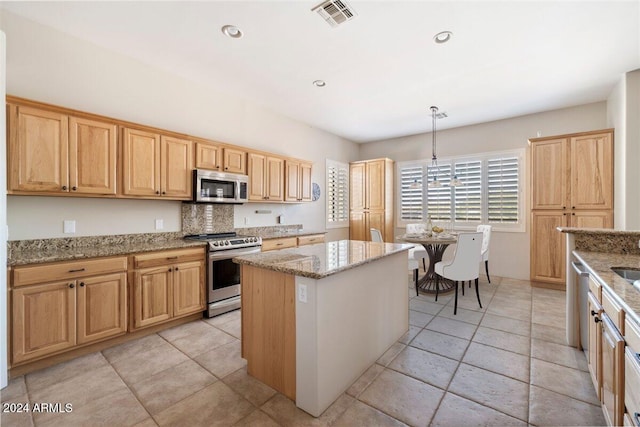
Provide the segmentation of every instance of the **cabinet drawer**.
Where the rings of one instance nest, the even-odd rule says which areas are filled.
[[[606,291],[602,291],[602,298],[601,303],[605,312],[611,319],[616,327],[623,336],[624,334],[624,318],[625,314],[621,307],[616,303],[611,295]]]
[[[325,238],[324,234],[316,234],[318,235],[301,236],[297,238],[298,247],[299,246],[300,246],[318,243],[324,242]]]
[[[191,261],[200,261],[204,260],[204,248],[196,248],[194,249],[186,249],[172,250],[134,255],[133,260],[134,268],[144,268]]]
[[[625,390],[624,402],[628,412],[633,417],[635,413],[640,412],[640,361],[638,358],[638,354],[627,346],[625,349],[625,368],[624,372]]]
[[[297,237],[291,237],[289,238],[284,238],[276,239],[264,240],[262,244],[262,251],[268,251],[277,249],[281,249],[295,247],[297,246]]]
[[[627,317],[625,317],[625,331],[624,335],[627,346],[631,348],[631,350],[637,353],[640,352],[640,326],[634,321]]]
[[[15,267],[13,273],[13,287],[60,280],[66,280],[106,273],[127,271],[127,257],[118,257],[116,258],[105,258],[86,260],[79,260],[54,264],[36,265],[21,267]]]
[[[602,302],[602,296],[601,298],[602,292],[601,285],[597,282],[591,277],[590,276],[589,283],[589,289],[591,293],[595,296],[598,302]]]

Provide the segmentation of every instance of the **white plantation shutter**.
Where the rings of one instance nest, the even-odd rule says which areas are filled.
[[[427,195],[427,212],[433,221],[449,221],[451,218],[451,211],[452,193],[449,184],[451,177],[451,164],[440,164],[436,169],[428,165],[428,175],[425,179]],[[432,182],[435,176],[442,186],[438,187],[429,187],[427,181]]]
[[[518,157],[506,157],[502,158],[493,158],[488,160],[487,186],[488,190],[488,199],[487,203],[488,211],[488,222],[509,223],[518,223],[519,221],[519,159]]]
[[[454,209],[456,222],[481,222],[482,216],[482,162],[479,160],[469,161],[455,163],[455,175],[463,182],[463,186],[454,187]]]
[[[349,226],[349,165],[345,163],[327,160],[326,169],[326,197],[327,227]]]
[[[403,221],[421,221],[423,217],[423,191],[422,186],[424,169],[422,165],[408,165],[399,167],[400,183],[400,219]]]

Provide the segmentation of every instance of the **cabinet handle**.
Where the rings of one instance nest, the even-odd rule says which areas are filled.
[[[563,210],[566,209],[566,206],[563,206],[562,208]]]
[[[80,287],[84,287],[85,285],[85,283],[84,282],[80,282],[79,286],[80,284]]]
[[[167,260],[173,260],[178,259],[178,256],[174,256],[170,257],[166,257]]]
[[[566,216],[567,214],[568,213],[563,213],[563,216]]]
[[[160,193],[160,191],[156,191],[155,194],[159,195]]]
[[[228,167],[225,167],[225,170],[228,170]]]
[[[216,169],[219,169],[221,167],[218,165],[217,164]]]
[[[277,243],[276,246],[281,246],[284,244],[282,243]]]
[[[67,186],[62,186],[62,190],[66,190],[65,191],[67,190]]]
[[[72,188],[73,191],[76,191],[77,189],[76,185],[75,187],[74,185]]]
[[[81,269],[76,269],[68,270],[69,273],[80,272],[85,271],[85,268],[79,268]]]
[[[74,288],[74,284],[72,283],[70,283],[69,286],[69,288]]]
[[[576,207],[574,206],[572,206],[572,209],[576,209]]]
[[[170,268],[169,267],[168,272],[172,272],[172,268]]]
[[[179,269],[180,268],[176,267],[175,266],[174,271],[178,271]]]
[[[597,312],[593,310],[592,309],[590,313],[591,315],[592,316],[598,315],[597,314]]]
[[[167,193],[164,191],[162,191],[162,195],[165,195]]]
[[[575,216],[575,212],[571,214],[573,215],[571,216]]]
[[[602,320],[600,318],[596,317],[594,317],[594,321],[595,323],[602,322]]]

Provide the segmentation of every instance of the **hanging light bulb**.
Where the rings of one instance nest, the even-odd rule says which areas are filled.
[[[433,176],[433,180],[428,183],[428,187],[432,188],[436,188],[441,187],[442,184],[438,180],[439,170],[437,161],[436,146],[436,116],[439,108],[435,106],[431,106],[430,109],[432,113],[432,161],[431,168],[434,173]]]
[[[456,187],[464,186],[464,182],[457,177],[457,175],[454,175],[453,179],[451,180],[450,185]]]

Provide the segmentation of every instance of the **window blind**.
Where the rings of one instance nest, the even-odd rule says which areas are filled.
[[[519,161],[518,157],[506,157],[502,158],[493,158],[488,160],[487,186],[488,190],[488,218],[489,222],[509,223],[518,223],[519,201]]]
[[[482,217],[482,162],[478,160],[476,161],[468,161],[455,163],[455,175],[463,182],[463,186],[454,187],[454,207],[455,221],[466,222],[480,222]]]
[[[422,186],[424,169],[422,165],[410,165],[399,168],[400,180],[400,218],[404,221],[421,221],[423,217],[423,191]]]
[[[326,198],[327,224],[334,226],[342,225],[348,226],[349,220],[349,168],[348,164],[334,161],[327,160],[326,177]]]
[[[428,177],[425,177],[425,181],[433,182],[435,176],[441,187],[430,187],[426,184],[427,198],[427,212],[432,220],[441,221],[449,221],[451,218],[451,213],[452,193],[449,184],[451,177],[451,164],[441,164],[436,168],[429,166],[427,167]]]

